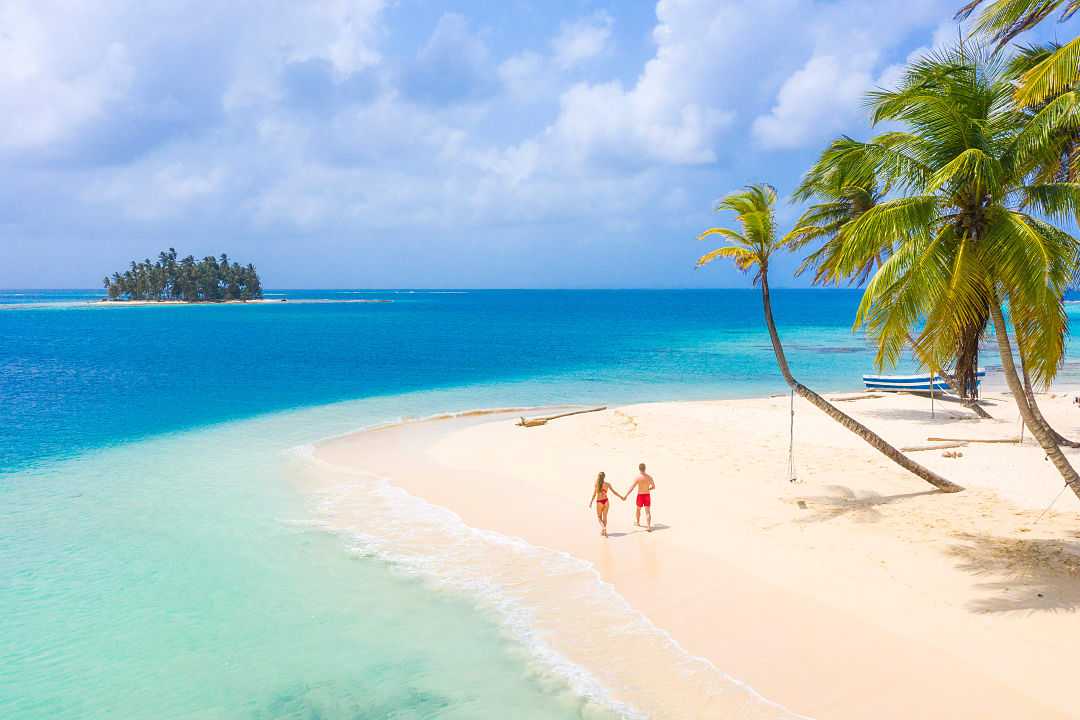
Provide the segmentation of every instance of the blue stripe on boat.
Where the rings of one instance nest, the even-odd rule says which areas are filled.
[[[866,389],[891,390],[924,391],[929,392],[930,390],[947,392],[949,388],[948,383],[939,375],[934,375],[932,379],[930,373],[914,375],[864,375],[863,379]],[[986,372],[983,368],[976,372],[977,384],[981,384],[980,378],[985,377]]]

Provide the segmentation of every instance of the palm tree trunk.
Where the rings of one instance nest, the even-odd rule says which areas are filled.
[[[990,308],[998,347],[1007,384],[1015,399],[1023,419],[1067,484],[1080,498],[1080,477],[1064,455],[1047,426],[1037,420],[1029,404],[1015,365],[1004,318],[998,299],[995,297],[991,299]]]
[[[987,325],[989,312],[985,310],[981,317],[967,323],[965,327],[961,330],[956,349],[956,359],[954,371],[958,385],[962,388],[962,397],[969,399],[976,399],[978,394],[978,381],[977,377],[979,341]]]
[[[921,362],[931,370],[931,375],[936,374],[940,375],[948,385],[950,389],[961,401],[963,406],[971,410],[981,419],[992,419],[991,415],[979,405],[977,397],[968,397],[964,390],[964,384],[957,373],[950,374],[943,368],[934,368],[933,364],[919,354],[917,340],[908,332],[907,337],[908,343]]]
[[[974,412],[979,419],[992,419],[992,416],[983,408],[979,404],[977,398],[971,398],[965,397],[962,388],[961,382],[956,375],[950,375],[941,368],[938,372],[946,381],[953,393],[960,397],[964,406]]]
[[[780,341],[773,317],[767,276],[768,268],[763,264],[761,268],[761,284],[764,315],[776,359],[784,380],[795,393],[807,400],[844,427],[856,435],[897,464],[944,492],[957,492],[964,489],[951,482],[912,460],[871,430],[841,411],[815,392],[800,383],[793,377]]]
[[[1017,339],[1017,343],[1020,351],[1021,367],[1024,395],[1035,420],[1044,426],[1054,439],[1057,444],[1073,448],[1080,448],[1080,444],[1066,438],[1056,431],[1044,417],[1036,401],[1032,383],[1027,368],[1027,364],[1022,347]]]
[[[951,389],[963,400],[965,405],[981,418],[988,419],[992,417],[978,404],[978,382],[977,377],[979,340],[985,329],[988,319],[988,311],[981,318],[969,323],[962,332],[956,352],[954,371],[949,381]]]

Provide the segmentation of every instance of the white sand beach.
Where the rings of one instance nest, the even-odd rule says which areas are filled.
[[[952,458],[935,449],[911,455],[967,490],[945,495],[897,467],[807,403],[795,399],[795,484],[788,477],[789,396],[758,399],[640,404],[561,419],[540,427],[518,428],[508,415],[408,423],[332,439],[319,445],[302,477],[334,527],[374,533],[382,510],[360,491],[364,478],[383,477],[411,495],[455,513],[466,525],[562,553],[590,564],[606,584],[669,637],[664,649],[649,650],[640,637],[613,630],[618,614],[584,603],[566,578],[541,587],[520,552],[498,567],[479,568],[476,555],[453,557],[492,577],[513,567],[520,597],[539,608],[533,615],[551,648],[597,675],[618,699],[652,717],[765,717],[779,710],[743,700],[702,680],[688,690],[688,664],[676,668],[677,649],[704,660],[794,713],[819,718],[1079,718],[1071,659],[1080,643],[1080,504],[1027,432],[1024,444],[967,444]],[[985,398],[993,420],[978,421],[958,404],[937,402],[933,419],[927,399],[910,396],[864,397],[839,405],[897,446],[927,445],[929,437],[1000,439],[1015,437],[1020,428],[1012,398],[996,391]],[[655,478],[652,534],[633,526],[633,504],[612,497],[610,538],[602,539],[594,513],[586,507],[597,470],[604,470],[620,492],[628,487],[640,460]],[[1080,412],[1066,392],[1039,396],[1045,415],[1064,435],[1080,438]],[[400,542],[462,544],[404,528]],[[1065,451],[1078,463],[1080,451]]]

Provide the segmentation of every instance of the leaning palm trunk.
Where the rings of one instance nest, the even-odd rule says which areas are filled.
[[[935,368],[933,364],[919,354],[917,341],[909,332],[907,336],[908,343],[921,361],[931,370],[931,374],[936,374],[941,376],[954,394],[959,398],[964,406],[973,411],[980,419],[992,419],[991,415],[978,404],[978,398],[972,393],[965,394],[964,387],[971,387],[960,380],[961,372],[956,368],[952,374],[948,372],[943,368]],[[961,357],[958,352],[957,366],[961,363]]]
[[[838,409],[822,397],[797,381],[791,373],[773,318],[767,275],[768,270],[767,265],[762,265],[760,278],[765,319],[778,365],[787,384],[797,394],[810,402],[844,427],[862,439],[897,464],[944,492],[957,492],[964,489],[951,482],[912,460],[871,430]]]
[[[937,374],[944,380],[951,390],[961,401],[964,406],[973,411],[979,419],[992,419],[991,415],[979,405],[978,398],[971,393],[965,393],[965,388],[972,387],[966,382],[961,380],[962,374],[954,369],[954,373],[950,373],[943,368],[936,368],[930,367],[932,374]],[[912,339],[908,342],[914,347],[914,340]]]
[[[1051,461],[1056,467],[1068,486],[1080,497],[1080,477],[1062,452],[1048,425],[1038,421],[1025,392],[1016,368],[1008,335],[1008,331],[1000,305],[996,299],[991,299],[990,308],[997,343],[1007,384],[1017,403],[1021,416]]]
[[[1021,346],[1020,350],[1022,379],[1025,399],[1036,421],[1044,426],[1054,439],[1057,444],[1080,449],[1080,443],[1068,439],[1056,431],[1044,417],[1036,401],[1034,390],[1027,368],[1027,363]]]
[[[980,405],[976,397],[970,397],[965,395],[964,388],[968,386],[966,382],[962,381],[957,374],[950,374],[941,368],[938,372],[949,386],[950,390],[960,398],[964,406],[974,412],[979,419],[992,419],[992,416]]]

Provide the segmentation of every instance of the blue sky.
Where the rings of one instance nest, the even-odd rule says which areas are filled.
[[[890,83],[907,57],[956,38],[955,1],[867,2],[863,0],[736,0],[435,2],[428,0],[353,0],[204,3],[111,0],[77,3],[0,2],[0,287],[95,287],[104,274],[169,246],[198,256],[222,252],[257,265],[267,285],[277,287],[679,287],[744,286],[748,281],[729,267],[694,271],[697,232],[718,220],[710,211],[715,199],[747,182],[768,181],[787,193],[827,140],[840,133],[868,135],[861,99],[867,88]],[[774,269],[774,285],[794,285],[791,257]],[[799,208],[782,205],[781,224],[791,224]]]

